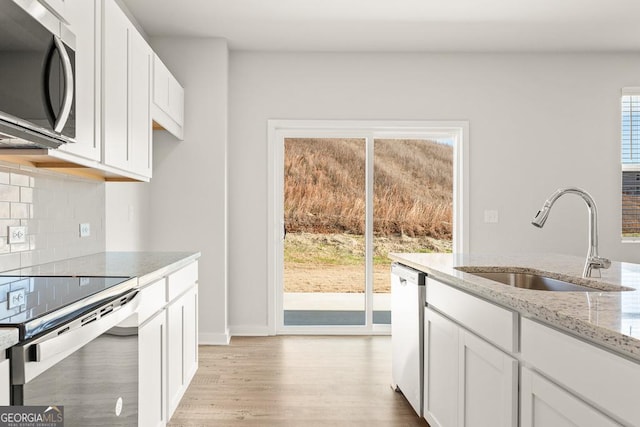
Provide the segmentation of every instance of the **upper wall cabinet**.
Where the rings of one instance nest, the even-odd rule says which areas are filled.
[[[76,36],[76,73],[75,78],[76,100],[76,143],[60,145],[59,150],[99,162],[101,158],[100,111],[100,84],[101,70],[99,65],[101,52],[99,35],[100,31],[100,12],[101,4],[100,0],[65,0],[67,15],[71,23],[70,28]]]
[[[139,175],[142,179],[151,177],[151,113],[150,108],[152,50],[114,0],[104,0],[103,17],[103,61],[102,122],[103,162],[106,166],[120,169]]]
[[[183,139],[184,105],[184,90],[157,55],[154,54],[153,67],[153,100],[152,115],[155,129],[161,128],[168,131],[181,140]]]
[[[61,20],[66,23],[73,22],[75,17],[71,16],[71,14],[68,14],[68,4],[70,0],[37,0]]]

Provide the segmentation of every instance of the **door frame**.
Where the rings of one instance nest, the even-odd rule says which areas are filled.
[[[283,326],[283,295],[281,291],[284,275],[283,266],[284,194],[284,138],[361,138],[367,140],[367,161],[373,161],[373,152],[370,147],[374,138],[381,139],[451,138],[454,142],[453,189],[453,253],[467,253],[469,246],[469,168],[468,164],[469,142],[469,121],[390,121],[368,120],[268,120],[268,160],[267,193],[268,203],[267,228],[268,232],[267,263],[268,330],[270,335],[283,334],[331,334],[335,335],[364,334],[390,334],[390,327],[376,327],[368,318],[365,326]],[[366,220],[370,222],[373,218],[373,205],[367,202]],[[372,244],[367,245],[365,259],[370,258],[369,253],[373,251]],[[365,295],[365,304],[372,304],[371,295]],[[372,184],[372,176],[367,176],[367,182]],[[366,235],[366,241],[370,242],[372,236]],[[367,276],[373,274],[367,267]],[[367,187],[367,194],[372,192]]]

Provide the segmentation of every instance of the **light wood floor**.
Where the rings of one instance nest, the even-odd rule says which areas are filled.
[[[340,337],[278,336],[274,337],[233,337],[229,346],[200,346],[198,372],[171,421],[170,426],[258,426],[262,427],[279,426],[303,427],[324,426],[407,426],[429,426],[426,422],[418,418],[402,395],[391,390],[391,342],[388,336],[363,337],[359,336]]]

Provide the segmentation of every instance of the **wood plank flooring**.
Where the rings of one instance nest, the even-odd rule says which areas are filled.
[[[290,336],[272,337],[233,337],[229,346],[200,346],[199,370],[171,420],[170,426],[241,426],[280,427],[349,426],[394,427],[429,426],[417,416],[401,394],[391,390],[391,342],[389,336],[350,336],[346,337]]]

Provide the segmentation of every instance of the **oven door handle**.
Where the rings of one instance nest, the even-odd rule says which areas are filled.
[[[24,385],[82,347],[132,316],[137,314],[140,297],[136,288],[129,293],[121,296],[112,302],[113,306],[113,311],[106,313],[95,320],[74,328],[74,324],[82,324],[82,319],[87,319],[90,313],[42,336],[31,341],[16,345],[10,348],[11,368],[11,383],[15,386]],[[106,306],[102,306],[96,309],[98,312]],[[121,305],[117,302],[122,302],[126,297],[126,302]]]
[[[57,361],[67,356],[119,324],[127,318],[136,313],[139,300],[137,296],[124,305],[116,309],[103,317],[96,320],[81,327],[35,344],[35,362]]]

